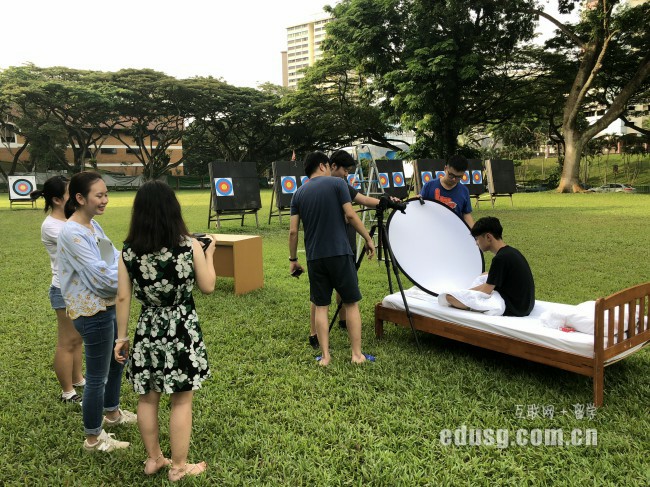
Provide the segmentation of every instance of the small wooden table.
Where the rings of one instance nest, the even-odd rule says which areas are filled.
[[[262,240],[261,236],[217,234],[213,234],[216,239],[214,258],[214,267],[217,276],[234,278],[235,295],[244,294],[253,290],[263,287],[263,271]]]

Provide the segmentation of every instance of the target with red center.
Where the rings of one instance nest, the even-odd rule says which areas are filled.
[[[379,173],[378,177],[379,181],[379,184],[381,188],[388,188],[390,187],[388,173]]]
[[[393,175],[393,183],[394,187],[402,187],[405,185],[404,176],[402,172],[394,172]]]
[[[435,177],[439,179],[442,179],[445,175],[445,171],[436,171],[435,173]]]
[[[347,180],[349,185],[353,187],[355,189],[361,189],[361,185],[355,174],[352,174],[347,176]]]
[[[433,175],[431,171],[422,171],[421,176],[422,183],[425,184],[432,180],[433,179]]]
[[[473,184],[481,184],[483,183],[483,179],[482,172],[479,170],[473,170],[472,173],[472,180]]]
[[[308,182],[309,181],[309,177],[305,176],[301,176],[301,185],[302,185]]]
[[[294,176],[282,176],[281,181],[282,193],[287,194],[294,194],[297,188],[296,177]]]
[[[466,185],[469,184],[470,184],[470,175],[469,171],[465,171],[463,174],[463,175],[460,180],[461,183]]]
[[[8,180],[9,186],[10,200],[29,200],[31,192],[36,190],[36,181],[34,176],[9,176]]]
[[[215,178],[215,188],[217,196],[234,196],[234,190],[232,182],[232,178]]]

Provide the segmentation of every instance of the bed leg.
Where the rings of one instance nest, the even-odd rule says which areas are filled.
[[[379,339],[383,338],[384,334],[384,328],[383,324],[384,324],[383,320],[377,317],[376,310],[375,311],[375,334],[377,339]]]
[[[601,407],[603,403],[604,389],[604,367],[601,365],[596,365],[594,370],[593,381],[594,403],[595,407]]]

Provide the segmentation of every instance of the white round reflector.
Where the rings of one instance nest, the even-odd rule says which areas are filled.
[[[387,220],[387,235],[397,266],[414,284],[424,291],[436,296],[442,292],[455,289],[468,289],[475,278],[484,271],[484,259],[466,223],[444,204],[434,201],[425,200],[423,205],[419,199],[409,199],[404,213],[394,210]]]

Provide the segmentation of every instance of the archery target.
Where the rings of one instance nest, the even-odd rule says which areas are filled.
[[[421,173],[421,177],[422,183],[423,185],[427,183],[433,179],[433,176],[432,171],[424,171]]]
[[[8,176],[9,196],[11,200],[30,200],[30,193],[36,190],[36,180],[35,176]]]
[[[393,186],[396,187],[404,187],[405,183],[404,180],[404,176],[402,172],[394,172],[393,175]]]
[[[472,173],[472,180],[473,184],[481,184],[483,183],[483,179],[482,172],[478,170],[473,170]]]
[[[460,180],[461,183],[464,184],[470,184],[471,180],[470,179],[470,175],[469,171],[465,171],[463,174],[462,178]]]
[[[297,188],[296,177],[294,176],[282,176],[281,181],[282,193],[286,194],[290,194],[295,193]]]
[[[445,175],[445,171],[436,171],[435,173],[435,177],[439,179],[442,179]]]
[[[301,176],[301,185],[302,185],[309,181],[309,177],[305,176]]]
[[[356,174],[352,174],[347,176],[347,180],[349,185],[358,190],[361,189],[361,185],[359,180],[357,178]]]
[[[379,173],[378,177],[379,181],[379,184],[381,188],[388,188],[390,187],[388,173]]]
[[[387,235],[396,263],[402,272],[418,287],[428,293],[436,296],[442,292],[460,289],[468,289],[475,278],[484,271],[484,262],[482,254],[464,221],[445,205],[436,201],[425,201],[422,205],[419,199],[407,200],[407,207],[404,213],[393,211],[387,222]]]
[[[215,190],[217,196],[234,196],[234,190],[232,180],[232,178],[215,178]]]

